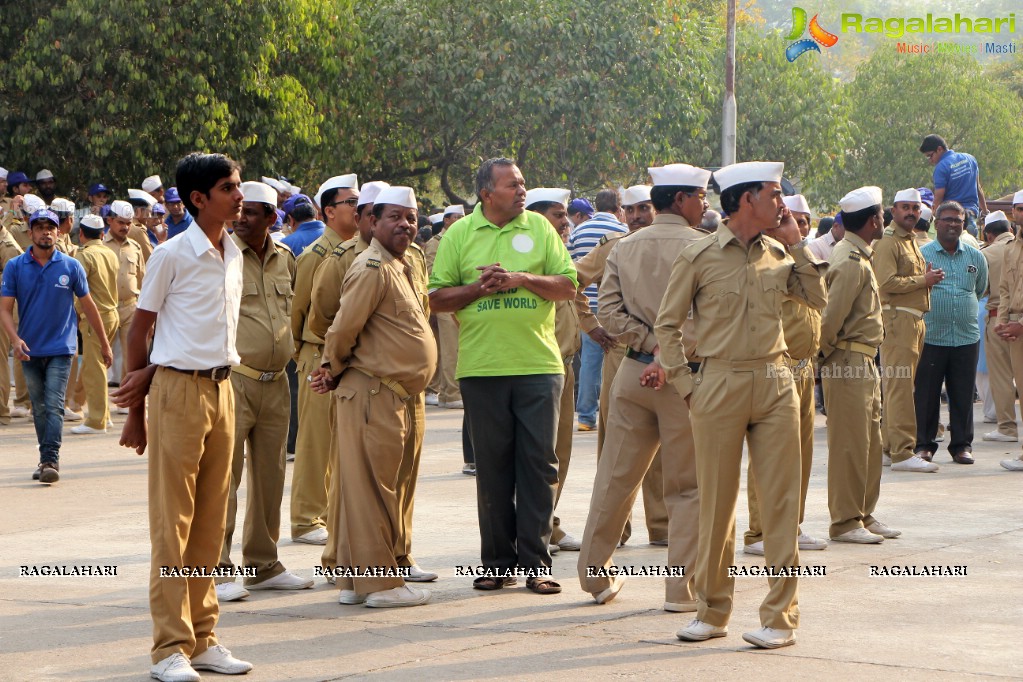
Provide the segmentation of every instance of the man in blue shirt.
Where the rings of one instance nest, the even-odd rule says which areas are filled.
[[[947,201],[955,201],[962,205],[966,211],[966,229],[973,236],[978,236],[976,220],[982,213],[987,213],[987,203],[979,178],[979,169],[976,159],[970,154],[957,152],[949,149],[944,138],[934,133],[925,137],[919,151],[925,155],[934,168],[933,175],[934,191],[932,206],[938,206]]]
[[[32,479],[49,484],[59,480],[59,453],[64,415],[65,393],[72,360],[77,349],[77,316],[74,306],[74,296],[79,297],[83,313],[101,341],[101,353],[106,367],[112,365],[112,354],[99,312],[90,295],[85,270],[79,262],[55,250],[59,220],[53,212],[43,209],[32,214],[29,222],[32,245],[25,253],[9,261],[4,269],[0,294],[0,322],[10,339],[16,359],[21,361],[32,404],[32,411],[41,461]],[[12,313],[16,301],[20,312],[17,328]]]
[[[283,209],[293,227],[292,233],[282,239],[283,243],[289,247],[297,258],[303,250],[322,236],[326,226],[322,221],[316,220],[316,209],[309,197],[303,194],[297,194],[290,197],[284,202]]]
[[[935,224],[937,239],[923,246],[920,252],[933,269],[944,270],[945,278],[931,289],[931,307],[924,317],[926,331],[915,382],[915,399],[917,423],[916,454],[929,462],[937,450],[936,438],[942,384],[946,384],[950,419],[950,442],[948,448],[954,462],[961,464],[972,464],[973,416],[973,401],[980,336],[978,321],[979,299],[987,287],[988,265],[980,251],[960,241],[965,222],[966,210],[957,202],[946,202],[937,207]]]
[[[165,221],[167,228],[167,234],[166,239],[170,239],[182,233],[192,224],[193,220],[192,216],[185,210],[184,204],[176,187],[171,187],[165,191],[164,206],[168,212]]]

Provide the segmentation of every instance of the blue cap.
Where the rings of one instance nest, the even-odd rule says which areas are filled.
[[[929,206],[932,206],[934,201],[934,197],[933,193],[930,189],[926,187],[918,188],[921,196],[921,202]]]
[[[60,221],[55,213],[48,209],[41,209],[33,213],[30,218],[29,223],[30,226],[38,220],[47,220],[51,222],[56,226],[59,226]]]
[[[276,213],[276,220],[274,224],[270,227],[270,231],[279,231],[283,229],[283,221],[285,217],[285,213],[280,209],[275,209]]]
[[[165,192],[164,203],[177,202],[181,201],[178,191],[176,187],[169,187]]]
[[[312,204],[312,200],[305,194],[297,194],[288,198],[284,203],[282,207],[285,214],[290,215],[299,204],[304,203]]]
[[[22,183],[26,183],[31,182],[28,177],[25,173],[20,171],[16,171],[9,174],[7,179],[10,186],[14,186]]]
[[[570,214],[579,213],[583,213],[591,218],[595,211],[593,207],[587,199],[583,198],[578,198],[571,201],[568,206],[567,212]]]
[[[167,211],[163,204],[157,203],[152,207],[151,212],[154,215],[166,215]]]
[[[88,191],[88,195],[95,195],[100,193],[104,193],[111,194],[111,190],[102,183],[96,183],[91,185]]]

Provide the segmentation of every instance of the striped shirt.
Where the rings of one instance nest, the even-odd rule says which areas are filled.
[[[945,278],[931,289],[931,308],[924,317],[926,327],[925,344],[947,347],[956,347],[977,343],[981,337],[978,323],[979,301],[987,286],[988,268],[986,260],[980,251],[960,241],[955,252],[950,254],[936,240],[923,245],[920,250],[925,259],[933,268],[944,270]]]
[[[568,244],[568,250],[573,260],[578,260],[586,255],[595,247],[605,235],[616,233],[628,233],[628,227],[617,219],[613,214],[605,212],[598,212],[590,219],[576,227],[571,231]],[[584,292],[588,298],[591,311],[595,314],[597,310],[597,301],[598,287],[595,283],[585,287]]]

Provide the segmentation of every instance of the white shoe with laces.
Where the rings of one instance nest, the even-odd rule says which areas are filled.
[[[880,535],[872,533],[862,527],[858,527],[839,535],[831,538],[831,541],[858,544],[877,544],[883,542],[884,538]]]
[[[756,556],[764,556],[765,553],[763,541],[759,541],[751,544],[744,545],[743,550],[744,554]]]
[[[679,640],[688,641],[704,641],[712,638],[725,637],[728,631],[727,626],[715,626],[697,619],[692,621],[685,627],[677,631],[676,635]]]
[[[798,537],[798,546],[801,551],[815,551],[827,549],[829,543],[825,540],[821,538],[816,538],[801,532]]]
[[[219,644],[209,648],[201,654],[192,658],[190,663],[195,670],[206,670],[229,675],[244,674],[252,670],[252,664],[235,658],[227,648]]]
[[[215,590],[219,603],[228,602],[241,600],[250,596],[249,591],[243,586],[236,582],[231,582],[227,583],[215,584]]]
[[[1018,442],[1018,437],[1004,434],[996,430],[983,434],[982,440],[986,441],[1003,442]]]
[[[439,575],[435,573],[423,570],[419,566],[414,564],[409,569],[409,574],[404,579],[408,582],[431,582],[438,579]]]
[[[915,454],[908,459],[901,462],[894,462],[891,466],[891,471],[902,471],[924,473],[931,473],[939,471],[939,466],[927,461]]]
[[[774,649],[795,644],[796,640],[794,631],[789,629],[779,629],[764,627],[757,630],[743,634],[743,639],[747,642],[757,647],[767,649]]]
[[[260,590],[296,590],[305,589],[313,587],[314,581],[311,579],[303,578],[286,570],[275,576],[256,584],[249,585],[248,589],[257,591]]]
[[[202,678],[193,668],[185,655],[179,652],[172,654],[152,666],[150,672],[150,677],[163,682],[199,682]]]
[[[890,539],[899,537],[903,532],[891,528],[879,521],[874,521],[873,523],[865,527],[867,531],[885,538]]]
[[[1000,461],[1000,466],[1005,469],[1011,471],[1023,471],[1023,460],[1019,459],[1008,459]]]

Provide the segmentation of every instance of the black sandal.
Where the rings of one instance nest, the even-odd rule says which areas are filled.
[[[474,589],[485,591],[495,591],[507,586],[513,586],[517,582],[514,576],[501,577],[491,576],[485,576],[474,579],[473,586]]]
[[[530,590],[538,594],[546,595],[551,594],[559,594],[562,590],[560,584],[553,580],[548,578],[541,578],[531,577],[527,579],[526,587]]]

